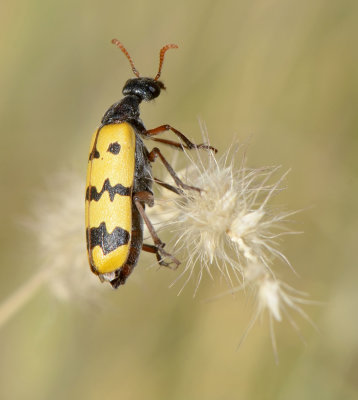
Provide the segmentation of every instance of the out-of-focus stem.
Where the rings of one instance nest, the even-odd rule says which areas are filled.
[[[3,301],[0,305],[0,330],[6,322],[29,301],[32,297],[37,291],[48,279],[51,272],[51,268],[46,270],[41,270],[21,286],[14,292]]]

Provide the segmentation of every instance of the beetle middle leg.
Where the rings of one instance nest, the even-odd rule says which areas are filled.
[[[176,187],[173,186],[157,178],[153,177],[153,181],[163,187],[164,187],[169,190],[179,195],[183,195],[184,193],[180,188]]]
[[[202,190],[202,189],[192,186],[188,185],[181,181],[179,177],[177,175],[174,170],[162,154],[159,149],[159,148],[154,147],[150,153],[149,152],[148,158],[150,162],[154,162],[158,156],[169,173],[172,177],[177,186],[187,190],[194,190],[199,192],[199,194]],[[163,186],[166,186],[159,182],[157,182]],[[175,191],[171,187],[169,190]]]
[[[167,266],[176,269],[180,263],[174,256],[164,250],[165,243],[160,240],[153,226],[145,212],[143,204],[147,204],[151,208],[154,204],[154,200],[153,196],[150,192],[146,191],[141,191],[143,192],[138,192],[133,195],[133,201],[137,209],[144,221],[149,231],[154,243],[154,246],[145,244],[143,244],[142,249],[156,254],[157,260],[160,265]],[[165,257],[171,259],[170,264],[164,261]],[[173,267],[170,266],[174,263]]]

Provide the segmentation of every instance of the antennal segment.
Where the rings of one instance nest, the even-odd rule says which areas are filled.
[[[135,67],[131,57],[128,52],[120,41],[116,39],[112,39],[111,43],[116,45],[125,55],[129,61],[130,64],[133,72],[139,79],[139,73]],[[164,57],[164,53],[163,56],[160,57]],[[164,48],[161,50],[162,51]]]
[[[164,56],[167,50],[168,50],[172,48],[177,48],[179,47],[175,44],[167,44],[160,50],[160,54],[159,67],[158,72],[154,79],[156,81],[158,80],[161,74],[162,66],[163,66]]]

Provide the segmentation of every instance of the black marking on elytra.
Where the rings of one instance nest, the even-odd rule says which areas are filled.
[[[115,155],[119,154],[121,147],[119,143],[118,142],[114,142],[110,144],[107,150],[107,152],[109,152]]]
[[[87,228],[87,247],[90,251],[96,246],[100,246],[102,250],[104,255],[106,255],[121,246],[129,243],[130,236],[129,232],[119,227],[115,228],[112,233],[108,233],[105,222],[103,222],[97,227]]]
[[[96,148],[94,147],[92,151],[90,152],[89,157],[89,161],[94,160],[92,159],[98,158],[96,159],[100,158],[100,154]]]
[[[111,186],[109,179],[107,178],[104,182],[101,192],[97,192],[97,188],[93,186],[89,187],[87,187],[86,194],[86,200],[90,200],[99,201],[104,192],[108,192],[109,193],[110,201],[114,202],[113,201],[116,194],[117,194],[121,196],[130,196],[131,194],[131,187],[126,187],[120,184],[114,185],[116,186]]]

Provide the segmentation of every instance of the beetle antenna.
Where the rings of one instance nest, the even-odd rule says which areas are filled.
[[[112,39],[111,43],[116,45],[125,55],[129,61],[130,64],[133,72],[139,79],[139,73],[135,67],[133,61],[128,52],[120,41],[116,39]]]
[[[164,59],[164,54],[165,56],[166,51],[172,48],[177,48],[179,47],[175,44],[166,44],[160,51],[160,56],[159,67],[158,72],[154,79],[156,81],[158,80],[161,74],[162,67]]]

